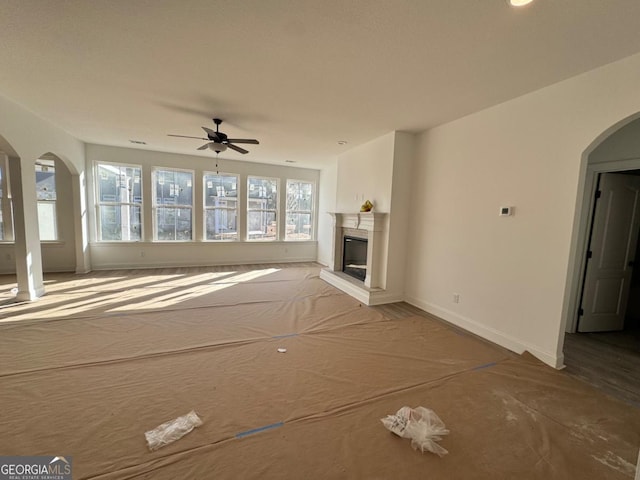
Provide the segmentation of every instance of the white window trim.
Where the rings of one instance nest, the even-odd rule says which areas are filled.
[[[237,242],[241,241],[241,231],[240,227],[242,223],[241,207],[240,204],[242,192],[241,185],[241,176],[237,173],[216,172],[210,171],[204,171],[202,177],[203,182],[202,197],[203,212],[202,217],[202,242],[212,242],[216,243],[223,242]],[[207,188],[206,183],[206,179],[207,175],[226,176],[232,176],[236,178],[236,189],[237,193],[236,198],[236,205],[235,209],[222,207],[208,207],[206,204],[206,192]],[[206,223],[207,211],[217,209],[236,210],[237,232],[235,239],[224,239],[216,240],[207,238],[207,225]]]
[[[316,230],[315,226],[316,222],[315,216],[315,210],[317,186],[316,181],[309,180],[288,178],[286,179],[285,200],[285,223],[287,214],[292,213],[311,214],[311,219],[310,223],[312,233],[311,238],[302,240],[300,239],[291,239],[287,240],[285,230],[285,241],[310,242],[316,241]],[[286,200],[286,195],[288,190],[289,182],[296,183],[305,183],[312,184],[312,195],[311,210],[291,210],[287,209]]]
[[[153,239],[154,242],[165,243],[186,243],[194,241],[195,231],[194,211],[195,203],[195,171],[190,169],[185,169],[170,167],[152,167],[151,175],[152,193],[152,217]],[[181,205],[171,205],[170,208],[181,209],[189,209],[191,214],[191,238],[186,240],[158,240],[157,223],[157,207],[169,207],[169,205],[157,205],[156,176],[158,171],[167,171],[186,172],[191,174],[192,182],[192,191],[191,206]]]
[[[3,196],[0,200],[0,207],[2,210],[3,226],[4,230],[3,234],[3,238],[0,243],[15,243],[13,223],[12,204],[10,184],[10,177],[8,156],[2,152],[0,152],[0,167],[2,170],[2,176],[1,180]]]
[[[96,160],[93,163],[94,176],[93,174],[94,189],[94,203],[96,223],[95,228],[97,243],[138,243],[144,240],[144,210],[143,206],[144,202],[143,167],[137,164],[114,162]],[[99,165],[104,165],[116,167],[140,168],[140,184],[141,190],[140,203],[106,202],[101,202],[99,196]],[[101,217],[101,205],[110,206],[120,206],[124,205],[133,206],[138,206],[141,212],[140,227],[140,240],[102,240],[102,233],[101,228],[102,224]]]
[[[44,240],[40,238],[40,243],[57,243],[61,242],[58,223],[59,209],[57,197],[58,187],[58,180],[56,160],[39,158],[34,165],[34,172],[37,165],[43,166],[42,164],[38,164],[39,161],[45,161],[53,163],[52,167],[54,172],[54,183],[56,191],[56,200],[45,199],[41,200],[37,198],[37,191],[36,194],[36,202],[38,210],[38,218],[39,216],[39,204],[53,205],[53,213],[54,211],[53,223],[54,239],[48,239]],[[40,230],[40,225],[38,220],[38,227]],[[49,165],[43,165],[49,167]]]
[[[245,241],[250,242],[265,242],[267,243],[280,241],[281,209],[280,210],[281,200],[281,179],[278,177],[274,177],[255,175],[247,175],[246,188],[247,192],[246,197],[246,236]],[[276,184],[276,194],[277,192],[276,207],[273,209],[249,209],[250,198],[249,196],[250,190],[249,185],[250,179],[274,180]],[[248,222],[249,222],[250,212],[275,212],[276,224],[276,237],[272,240],[257,239],[249,239],[250,234]]]

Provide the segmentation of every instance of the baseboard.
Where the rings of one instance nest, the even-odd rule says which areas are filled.
[[[564,367],[564,355],[560,356],[541,350],[537,347],[512,337],[492,328],[481,324],[473,320],[458,314],[449,310],[411,296],[405,296],[406,302],[442,319],[503,347],[516,353],[520,354],[527,351],[546,364],[557,369]]]
[[[217,261],[212,263],[194,262],[154,262],[153,264],[111,263],[93,264],[90,271],[99,271],[119,269],[138,269],[142,270],[146,269],[169,268],[192,267],[207,267],[224,266],[249,264],[254,265],[288,263],[299,263],[316,262],[315,257],[304,257],[296,258],[288,257],[285,259],[255,260],[249,259],[242,261],[235,260],[227,261]]]
[[[404,300],[404,296],[402,294],[391,292],[384,291],[375,293],[370,296],[369,306],[380,305],[384,304],[400,302]]]

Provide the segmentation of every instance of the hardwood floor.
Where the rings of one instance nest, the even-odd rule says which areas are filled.
[[[566,334],[564,348],[566,372],[592,385],[610,395],[635,406],[640,408],[640,330],[627,330],[619,332],[585,333]]]

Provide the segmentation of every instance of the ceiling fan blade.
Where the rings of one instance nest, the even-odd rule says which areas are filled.
[[[197,150],[206,150],[208,148],[209,144],[209,143],[203,145],[202,146],[197,148]]]
[[[228,139],[226,140],[230,143],[235,143],[254,144],[259,144],[259,141],[255,139]]]
[[[210,138],[217,142],[220,142],[221,140],[217,133],[211,129],[207,127],[202,127],[204,131],[208,134]]]
[[[181,135],[168,134],[168,136],[186,138],[198,139],[203,140],[210,140],[207,138],[198,137]]]
[[[237,146],[230,143],[228,143],[227,146],[232,149],[242,154],[246,154],[249,153],[248,150],[246,150],[242,148]]]

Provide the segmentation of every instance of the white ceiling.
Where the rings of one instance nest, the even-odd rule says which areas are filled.
[[[212,151],[196,152],[202,141],[167,137],[167,133],[202,136],[201,126],[213,127],[212,116],[224,118],[223,131],[231,137],[258,138],[262,144],[247,147],[252,152],[244,156],[227,150],[222,157],[280,164],[292,159],[298,166],[319,167],[327,158],[393,130],[421,131],[548,85],[640,51],[640,0],[539,0],[518,10],[499,0],[3,0],[0,6],[0,92],[80,139],[92,143],[211,156]],[[143,148],[129,144],[130,139],[147,141]],[[345,146],[337,146],[338,139],[350,142]]]

